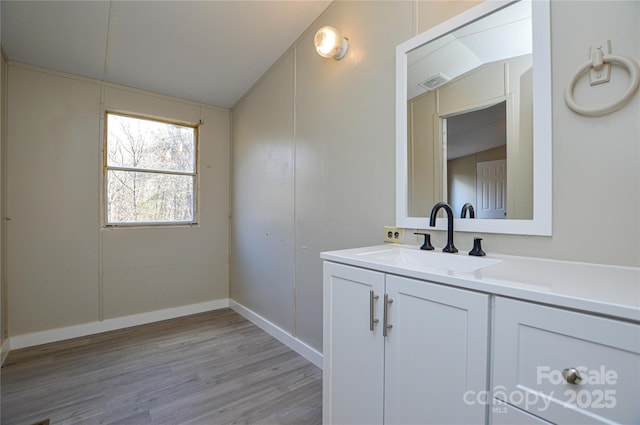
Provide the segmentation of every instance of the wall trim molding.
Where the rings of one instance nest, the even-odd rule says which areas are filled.
[[[148,312],[77,325],[14,336],[9,338],[9,344],[5,343],[2,347],[2,355],[4,356],[5,345],[7,345],[7,354],[9,349],[18,349],[85,336],[140,325],[166,320],[219,309],[229,307],[229,299],[221,299],[183,306]]]
[[[231,299],[230,298],[229,303],[230,308],[284,344],[321,369],[322,369],[322,361],[323,355],[318,351],[294,336],[253,311]]]

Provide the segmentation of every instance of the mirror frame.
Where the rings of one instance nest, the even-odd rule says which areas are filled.
[[[533,85],[534,89],[533,110],[534,119],[533,126],[533,219],[455,219],[455,230],[468,232],[551,236],[552,232],[552,115],[551,92],[550,12],[549,0],[532,0],[533,54]],[[396,226],[402,228],[425,229],[429,228],[428,210],[423,217],[408,216],[407,108],[407,53],[429,42],[505,7],[514,1],[486,1],[434,27],[396,47]],[[446,230],[446,218],[438,218],[435,229]]]

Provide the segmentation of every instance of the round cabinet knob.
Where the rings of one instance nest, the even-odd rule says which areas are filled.
[[[582,378],[579,372],[576,368],[566,368],[562,370],[562,375],[569,384],[578,384],[582,379]]]

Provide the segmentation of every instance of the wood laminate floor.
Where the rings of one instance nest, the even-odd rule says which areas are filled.
[[[216,311],[65,341],[10,352],[2,369],[1,381],[2,425],[30,425],[49,418],[51,424],[172,424],[321,424],[321,370],[230,309]]]

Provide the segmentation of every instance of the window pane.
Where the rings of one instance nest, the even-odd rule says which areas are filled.
[[[107,166],[115,167],[175,171],[195,173],[195,128],[118,115],[108,114]]]
[[[107,171],[107,223],[170,222],[194,222],[194,183],[195,177],[190,176],[111,170]]]

